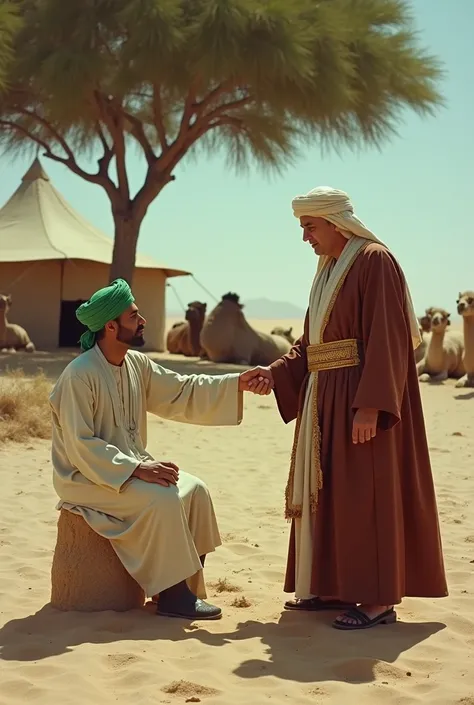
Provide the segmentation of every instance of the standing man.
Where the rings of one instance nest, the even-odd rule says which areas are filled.
[[[82,354],[67,366],[51,392],[53,483],[60,500],[58,507],[81,515],[94,531],[108,539],[127,571],[158,604],[157,611],[159,615],[192,619],[215,619],[221,617],[221,609],[203,601],[205,590],[202,572],[205,556],[221,543],[212,501],[206,485],[196,477],[180,471],[177,465],[166,460],[155,460],[147,450],[147,412],[170,420],[203,425],[238,425],[242,418],[242,391],[249,389],[247,384],[258,372],[254,371],[213,377],[202,375],[181,376],[158,365],[141,352],[129,350],[144,344],[145,319],[140,315],[128,283],[120,279],[97,292],[77,310],[77,318],[88,328],[81,338]],[[270,393],[271,386],[260,378],[257,387],[259,393]]]
[[[420,340],[418,323],[401,267],[390,252],[355,215],[347,193],[327,187],[320,187],[293,200],[293,211],[303,230],[303,238],[320,258],[317,273],[312,287],[303,336],[288,354],[258,373],[274,385],[279,410],[285,424],[296,418],[295,437],[286,494],[286,518],[292,522],[285,589],[296,597],[285,604],[286,609],[315,611],[335,609],[343,611],[332,626],[346,630],[363,629],[397,620],[394,608],[405,597],[445,597],[447,590],[434,489],[414,355]],[[249,386],[257,388],[257,378]]]

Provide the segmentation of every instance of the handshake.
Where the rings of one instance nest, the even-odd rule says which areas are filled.
[[[268,367],[255,367],[241,374],[239,378],[239,391],[245,392],[246,391],[259,395],[269,395],[272,391],[274,387],[274,382],[271,369]]]

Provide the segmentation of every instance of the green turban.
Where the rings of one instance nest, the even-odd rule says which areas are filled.
[[[124,279],[117,279],[108,286],[101,289],[95,292],[88,301],[81,305],[76,311],[76,316],[79,321],[89,329],[81,335],[80,341],[82,352],[89,350],[94,346],[96,339],[96,333],[102,329],[108,322],[114,320],[120,316],[135,300],[129,285]]]

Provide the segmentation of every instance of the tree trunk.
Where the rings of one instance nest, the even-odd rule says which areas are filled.
[[[118,278],[123,278],[132,286],[139,232],[142,219],[137,215],[114,213],[115,232],[112,263],[110,269],[109,280],[112,281]]]

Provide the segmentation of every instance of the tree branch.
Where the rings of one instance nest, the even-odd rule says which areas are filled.
[[[237,110],[247,105],[253,101],[253,96],[247,96],[247,97],[233,101],[228,103],[224,103],[217,107],[213,110],[203,116],[203,121],[209,122],[215,118],[220,117],[224,115],[229,111]]]
[[[166,153],[161,155],[157,161],[156,170],[162,173],[171,173],[186,151],[210,128],[212,121],[222,117],[237,120],[231,116],[226,116],[227,111],[237,110],[252,102],[253,98],[250,96],[227,103],[224,103],[205,115],[198,116],[195,122],[185,131],[180,129],[177,137],[172,144],[168,146]]]
[[[49,157],[58,161],[64,161],[62,158],[52,154],[49,145],[45,142],[32,134],[25,128],[12,121],[0,119],[0,125],[17,131],[22,134],[33,142],[35,142],[42,147],[45,151],[45,155]]]
[[[108,176],[108,178],[113,185],[116,193],[119,193],[123,201],[129,202],[130,197],[130,193],[128,177],[126,166],[126,149],[125,140],[123,132],[123,117],[121,104],[105,99],[99,91],[95,90],[93,94],[100,117],[106,126],[112,140],[113,148],[109,147],[103,134],[102,128],[100,128],[100,134],[104,144],[111,153],[104,151],[104,157],[100,161],[103,167],[108,169],[112,157],[115,156],[118,187],[118,190]],[[111,107],[115,108],[115,113],[111,111]]]
[[[60,145],[66,154],[69,160],[74,163],[79,170],[82,171],[78,166],[75,159],[75,156],[65,138],[52,126],[50,122],[43,118],[34,111],[30,111],[23,108],[17,108],[18,112],[35,120],[51,133],[53,137]],[[83,173],[87,175],[87,172]]]
[[[17,124],[12,122],[11,125],[45,149],[45,156],[51,160],[56,161],[65,165],[74,173],[90,183],[95,183],[103,187],[112,200],[116,192],[116,188],[106,171],[99,169],[98,174],[92,174],[82,169],[77,162],[74,153],[65,139],[46,119],[41,117],[34,111],[30,111],[23,108],[17,108],[18,112],[34,120],[46,129],[60,145],[66,154],[66,158],[60,156],[52,152],[50,147],[46,142],[24,128]]]
[[[129,183],[126,165],[126,150],[125,137],[123,131],[122,116],[117,116],[117,124],[114,124],[115,132],[114,144],[115,148],[115,155],[118,186],[123,199],[128,202],[130,199],[130,192]]]
[[[149,166],[154,164],[157,158],[144,130],[143,123],[139,119],[128,112],[122,109],[124,117],[131,123],[132,127],[130,133],[142,147],[146,160]]]
[[[201,115],[214,101],[222,95],[226,93],[231,91],[234,86],[233,82],[231,80],[227,80],[217,86],[200,102],[195,105],[195,111],[197,115]]]
[[[175,179],[171,172],[194,143],[209,130],[225,125],[232,125],[241,130],[245,122],[239,118],[224,114],[229,110],[235,110],[243,107],[253,100],[250,96],[234,101],[222,104],[207,114],[202,115],[190,126],[189,119],[196,111],[195,97],[190,90],[187,97],[180,128],[177,137],[171,145],[166,142],[166,148],[160,157],[156,159],[154,165],[150,165],[144,185],[136,195],[134,199],[134,207],[139,215],[143,218],[149,205],[160,192],[165,185]],[[225,92],[229,88],[222,86],[213,91],[212,99],[203,101],[198,105],[209,107],[217,97]]]
[[[103,147],[103,156],[97,160],[99,167],[99,172],[102,173],[108,174],[109,165],[114,154],[113,149],[109,146],[107,141],[103,130],[101,125],[98,120],[96,123],[96,130]]]
[[[190,128],[190,121],[195,113],[197,105],[195,102],[197,93],[198,84],[198,80],[194,79],[191,84],[185,99],[179,131],[179,135],[184,135]]]
[[[168,150],[168,144],[163,115],[163,110],[161,96],[161,89],[160,85],[155,83],[153,86],[153,108],[154,122],[157,132],[163,154]]]
[[[176,178],[167,171],[163,170],[157,173],[156,169],[156,165],[149,167],[147,173],[144,183],[133,199],[133,206],[136,217],[141,221],[145,215],[149,206],[165,186]]]

